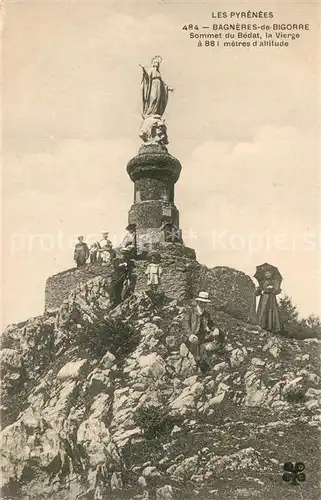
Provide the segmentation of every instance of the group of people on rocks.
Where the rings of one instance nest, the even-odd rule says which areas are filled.
[[[115,252],[112,243],[109,239],[109,232],[103,232],[100,241],[95,241],[89,248],[82,235],[78,237],[78,242],[75,246],[74,253],[74,258],[77,268],[81,268],[87,264],[88,260],[90,264],[100,263],[104,265],[115,257]],[[164,242],[180,242],[183,244],[180,230],[173,224],[171,220],[164,219],[159,230],[164,232]],[[128,248],[132,250],[132,254],[135,255],[136,243],[136,224],[129,224],[126,228],[126,233],[119,248]]]
[[[206,306],[211,303],[208,292],[201,291],[188,311],[186,317],[186,327],[188,334],[188,338],[186,346],[193,355],[195,359],[198,370],[205,374],[210,369],[209,360],[214,350],[220,345],[224,346],[224,334],[215,327]],[[266,267],[258,278],[259,284],[256,290],[256,296],[260,297],[256,315],[257,324],[266,330],[275,333],[282,333],[283,329],[282,318],[280,314],[276,296],[281,292],[280,283],[280,277],[276,268],[276,272],[269,270],[269,264]]]
[[[75,246],[74,253],[74,258],[77,268],[80,268],[86,265],[89,258],[90,264],[100,263],[105,264],[114,258],[118,249],[114,249],[112,243],[109,239],[109,232],[103,232],[100,240],[93,243],[89,248],[82,235],[78,237],[78,242]],[[136,224],[129,224],[126,228],[126,234],[121,244],[121,248],[127,248],[134,251],[135,247],[135,242]]]
[[[78,242],[75,247],[74,252],[74,258],[77,268],[85,267],[89,258],[90,264],[100,263],[102,265],[106,265],[110,262],[113,267],[110,289],[110,296],[112,307],[115,307],[132,294],[135,289],[136,279],[135,268],[136,246],[135,242],[136,228],[136,224],[129,224],[126,228],[126,234],[123,239],[120,247],[114,248],[109,238],[109,232],[103,232],[101,240],[94,243],[89,247],[84,241],[83,235],[78,237]]]
[[[89,259],[91,264],[98,263],[105,265],[110,262],[113,268],[110,287],[110,295],[112,307],[115,307],[131,295],[135,289],[137,277],[135,271],[137,254],[136,249],[136,224],[129,224],[126,228],[126,234],[123,239],[120,247],[113,248],[112,242],[108,239],[109,232],[102,232],[102,240],[95,242],[89,249],[82,236],[78,236],[78,242],[75,247],[74,254],[74,259],[78,268],[84,267]],[[160,264],[161,255],[157,252],[152,250],[146,256],[148,261],[145,272],[150,290],[156,291],[160,283],[162,272],[162,268]]]
[[[128,240],[128,244],[120,249],[119,253],[112,258],[113,270],[111,278],[110,295],[112,307],[115,307],[131,295],[135,290],[137,278],[135,271],[136,266],[135,255],[135,248]],[[160,283],[162,273],[162,269],[160,263],[161,255],[157,252],[152,250],[147,255],[147,264],[145,274],[147,277],[147,283],[151,291],[156,292]]]
[[[127,232],[120,247],[114,248],[108,237],[109,232],[103,232],[101,240],[95,243],[89,248],[81,235],[76,245],[74,257],[78,268],[84,266],[89,258],[92,264],[98,262],[104,264],[111,261],[113,269],[111,277],[110,290],[111,306],[115,307],[131,295],[135,290],[137,276],[135,272],[136,262],[136,227],[133,223],[126,227]],[[187,350],[194,356],[198,371],[205,373],[210,369],[208,361],[215,346],[224,344],[224,336],[213,324],[210,314],[206,308],[207,304],[211,303],[208,292],[201,291],[187,311],[185,326],[188,332],[186,343]],[[280,287],[272,272],[265,269],[259,281],[259,285],[256,290],[256,295],[261,297],[256,314],[258,325],[269,331],[282,332],[282,322],[279,312],[276,296],[280,291]],[[163,271],[160,263],[161,257],[157,251],[152,250],[147,256],[147,264],[145,272],[150,290],[155,292],[160,284]]]
[[[206,374],[210,369],[210,361],[213,351],[217,350],[218,346],[224,346],[225,336],[218,328],[214,328],[214,325],[210,313],[207,309],[207,305],[211,303],[208,292],[201,291],[198,296],[192,303],[191,307],[187,309],[185,325],[185,331],[187,331],[187,337],[186,346],[193,355],[195,360],[198,371]],[[256,295],[260,297],[259,303],[256,313],[257,324],[267,331],[278,333],[283,331],[282,319],[280,315],[276,297],[281,291],[279,281],[271,271],[266,270],[259,282],[259,286],[256,289]]]

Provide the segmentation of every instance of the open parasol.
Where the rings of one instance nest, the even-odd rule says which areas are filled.
[[[272,276],[273,281],[280,287],[283,278],[280,272],[277,267],[272,265],[268,263],[264,263],[256,267],[256,272],[254,276],[260,284],[262,283],[265,278],[265,274],[266,272],[270,272]]]

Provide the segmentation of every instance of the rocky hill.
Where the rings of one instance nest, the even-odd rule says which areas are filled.
[[[310,500],[319,498],[319,461],[320,394],[319,363],[320,343],[316,340],[297,341],[273,335],[221,311],[212,309],[213,318],[226,340],[214,346],[210,370],[206,375],[197,374],[193,358],[185,346],[184,314],[188,305],[187,299],[173,300],[139,291],[111,312],[106,277],[97,277],[82,284],[55,310],[48,310],[45,315],[8,327],[3,335],[1,354],[2,370],[2,399],[1,464],[2,497],[7,500],[15,498],[30,500],[127,499],[173,500],[178,499],[271,499],[277,498]],[[283,463],[289,461],[304,461],[306,481],[298,486],[282,481]]]

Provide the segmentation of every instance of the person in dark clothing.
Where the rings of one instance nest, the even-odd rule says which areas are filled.
[[[130,255],[131,251],[127,249],[122,249],[122,257],[115,257],[113,260],[113,271],[111,279],[110,296],[112,304],[112,307],[115,307],[128,297],[134,292],[136,281],[136,277],[133,271],[135,267],[135,261],[132,259],[130,259]]]
[[[283,332],[283,326],[276,297],[281,291],[278,283],[276,283],[271,272],[266,270],[263,280],[257,289],[256,294],[260,299],[257,311],[257,324],[267,331],[278,333]]]
[[[86,263],[87,260],[89,256],[89,250],[87,245],[84,241],[83,235],[78,237],[78,242],[75,246],[74,255],[74,261],[76,262],[77,268],[83,267]]]
[[[110,296],[112,307],[115,307],[121,303],[122,297],[122,292],[124,283],[126,276],[126,267],[124,262],[122,258],[116,257],[112,260],[113,268],[113,272],[111,278],[110,292]]]
[[[124,263],[126,264],[126,274],[123,286],[122,293],[122,301],[126,299],[134,293],[136,282],[137,277],[134,271],[136,266],[135,261],[132,257],[133,255],[133,250],[130,248],[125,248],[122,250]]]
[[[206,361],[206,350],[205,345],[209,340],[213,340],[213,330],[214,326],[210,314],[205,308],[206,304],[210,303],[207,292],[200,292],[193,305],[187,312],[186,321],[186,327],[188,334],[187,346],[189,350],[193,355],[196,362],[197,367],[202,373],[206,373],[209,369],[208,363]]]

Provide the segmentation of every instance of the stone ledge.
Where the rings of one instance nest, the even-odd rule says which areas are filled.
[[[179,300],[190,299],[197,296],[200,290],[209,292],[212,303],[212,307],[221,309],[232,316],[249,323],[255,322],[255,287],[250,277],[242,272],[226,267],[217,267],[210,269],[190,257],[166,253],[162,258],[163,273],[160,290],[166,293],[167,298]],[[78,284],[86,282],[97,276],[105,277],[108,288],[112,272],[112,264],[104,265],[98,264],[88,265],[80,269],[68,269],[47,279],[45,293],[45,311],[57,309],[69,296]],[[148,288],[145,274],[146,260],[137,260],[136,265],[137,282],[136,283],[136,292],[146,291]],[[171,249],[175,251],[172,244]],[[186,246],[181,248],[186,250]]]
[[[165,177],[172,180],[175,184],[179,178],[182,167],[178,159],[177,159],[168,153],[161,151],[155,152],[146,152],[138,154],[129,161],[127,165],[127,172],[133,182],[143,177],[152,177],[164,179]]]

